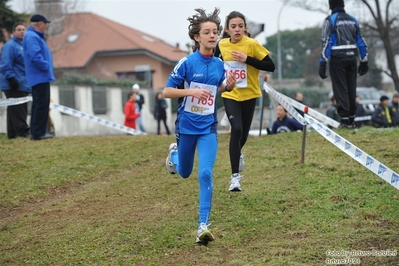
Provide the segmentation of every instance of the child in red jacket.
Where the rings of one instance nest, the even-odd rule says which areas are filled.
[[[136,120],[140,115],[140,113],[136,113],[136,107],[135,102],[137,94],[135,91],[132,91],[128,93],[128,100],[125,105],[124,108],[125,119],[124,124],[126,127],[130,127],[131,128],[136,129]]]

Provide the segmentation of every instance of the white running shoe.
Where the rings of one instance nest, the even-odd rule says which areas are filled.
[[[175,166],[172,161],[172,152],[177,152],[177,143],[171,143],[169,147],[169,153],[166,159],[166,167],[169,173],[172,174],[176,174],[177,172]]]
[[[244,159],[244,155],[242,154],[240,155],[239,168],[239,172],[242,172],[244,169],[245,162]]]
[[[212,241],[214,240],[214,236],[213,235],[208,228],[208,227],[205,223],[201,223],[199,227],[198,228],[196,239],[196,243],[201,243],[206,244],[210,241]]]
[[[229,191],[236,192],[237,190],[237,192],[241,191],[240,183],[240,179],[244,177],[237,173],[234,174],[232,174],[231,179],[231,181],[229,187]]]

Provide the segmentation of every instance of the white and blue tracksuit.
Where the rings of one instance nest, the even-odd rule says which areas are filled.
[[[336,7],[332,9],[332,14],[325,19],[322,29],[322,48],[320,62],[328,62],[332,84],[334,96],[337,101],[337,111],[341,118],[341,123],[352,123],[356,114],[356,87],[358,70],[357,61],[359,57],[360,62],[368,62],[368,54],[367,45],[361,34],[358,22],[354,17],[346,13],[344,7]]]
[[[181,102],[177,112],[177,118],[175,124],[175,130],[178,148],[178,152],[172,153],[172,161],[175,166],[178,173],[184,178],[188,178],[191,174],[193,169],[195,152],[196,148],[198,149],[198,180],[200,189],[199,196],[199,215],[198,226],[201,222],[208,224],[211,207],[213,187],[213,183],[212,174],[218,148],[217,129],[217,118],[216,95],[219,87],[223,82],[225,78],[225,72],[223,63],[220,59],[213,56],[204,56],[198,51],[181,59],[176,65],[167,82],[166,87],[180,88],[184,82],[184,89],[193,88],[206,88],[212,91],[211,96],[205,101],[200,101],[196,98],[192,97],[184,97]]]

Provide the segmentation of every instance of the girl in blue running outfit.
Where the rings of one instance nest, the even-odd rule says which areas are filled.
[[[196,147],[198,150],[198,179],[200,188],[199,197],[199,212],[198,227],[196,243],[205,243],[214,240],[214,235],[208,230],[212,199],[213,185],[212,174],[218,148],[217,129],[217,120],[216,93],[231,91],[235,86],[235,76],[229,76],[226,80],[223,62],[218,58],[214,57],[213,53],[221,27],[220,26],[219,9],[215,8],[212,14],[206,14],[204,9],[195,9],[196,14],[188,18],[189,24],[189,36],[195,42],[193,53],[181,59],[171,73],[163,92],[165,98],[182,98],[177,114],[175,129],[177,143],[172,143],[169,148],[169,154],[166,160],[167,169],[172,175],[177,173],[184,178],[188,178],[192,173]]]

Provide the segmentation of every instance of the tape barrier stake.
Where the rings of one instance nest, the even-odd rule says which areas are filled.
[[[63,113],[80,118],[82,118],[92,122],[118,130],[126,133],[129,134],[135,135],[142,134],[142,132],[137,130],[111,121],[82,112],[68,107],[64,106],[58,104],[50,103],[50,108],[54,110],[57,110]]]
[[[306,138],[307,129],[307,125],[306,122],[303,126],[303,130],[301,131],[303,131],[302,142],[301,159],[301,163],[304,164],[305,154]],[[304,108],[304,114],[307,114],[308,112],[308,108],[306,105]]]
[[[260,112],[261,112],[260,122],[259,129],[259,136],[261,136],[263,125],[264,108],[265,95],[266,96],[264,91],[262,89],[262,95],[261,108]]]
[[[305,119],[310,126],[321,135],[329,141],[335,146],[372,172],[388,183],[394,187],[399,190],[399,174],[395,172],[368,154],[351,143],[347,140],[336,133],[312,117],[305,113]]]

